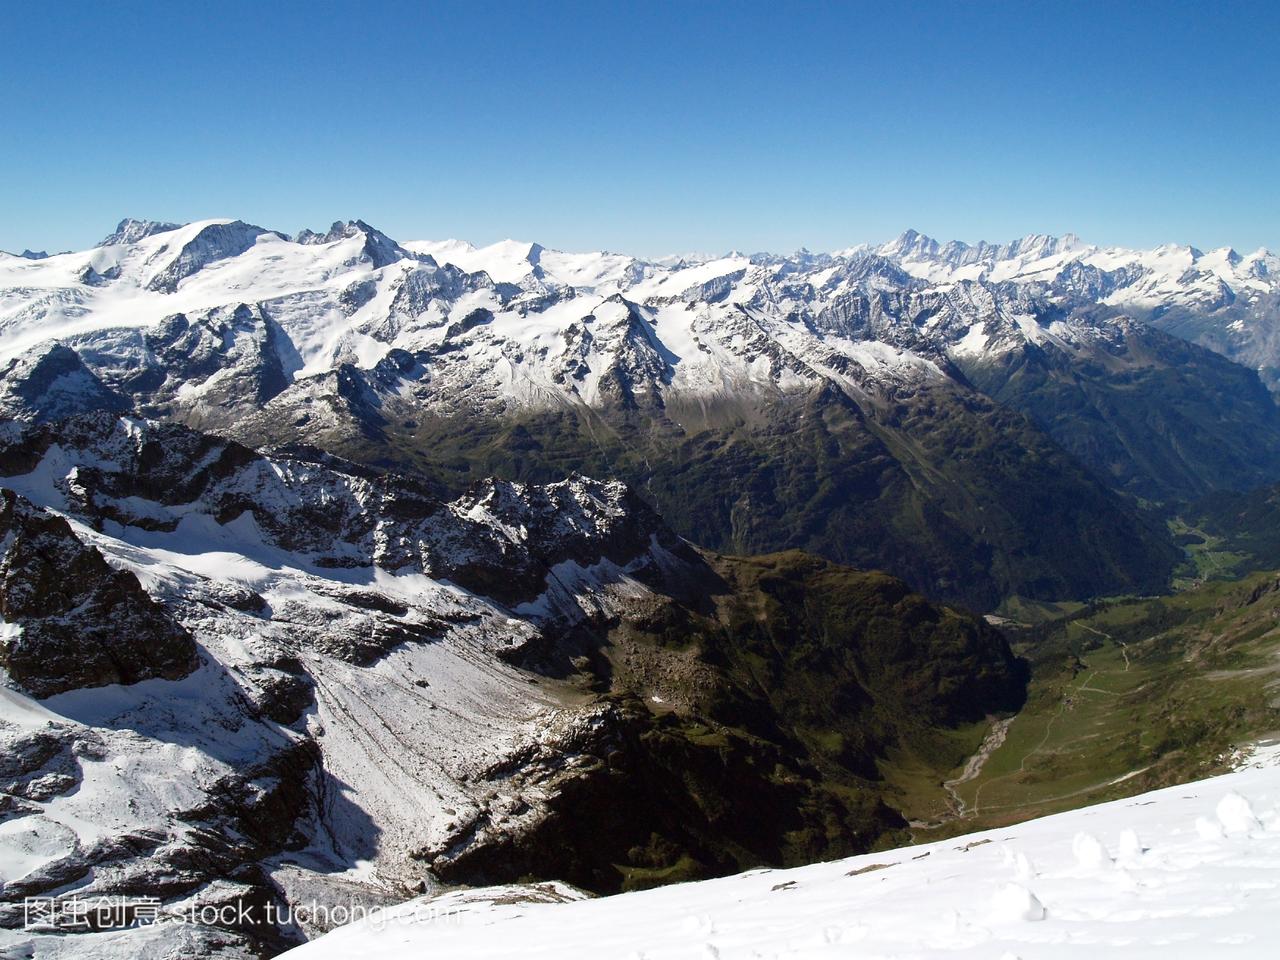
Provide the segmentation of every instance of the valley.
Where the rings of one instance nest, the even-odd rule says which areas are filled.
[[[916,829],[918,838],[999,826],[1198,778],[1230,768],[1239,751],[1280,732],[1280,614],[1276,573],[1263,573],[1235,582],[1214,581],[1168,597],[1102,602],[1088,609],[1027,629],[1013,645],[1030,658],[1032,675],[1026,706],[1004,727],[1003,736],[974,775],[949,782],[956,799],[941,825]]]

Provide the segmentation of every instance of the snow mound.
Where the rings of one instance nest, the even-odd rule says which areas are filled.
[[[1246,798],[1233,791],[1222,798],[1216,808],[1216,815],[1225,833],[1229,834],[1248,833],[1261,827],[1250,803]]]
[[[1079,867],[1083,870],[1097,870],[1111,865],[1112,859],[1103,844],[1092,834],[1082,832],[1077,834],[1073,839],[1072,846],[1073,852]]]
[[[992,900],[992,921],[998,923],[1008,923],[1022,921],[1042,921],[1046,915],[1045,907],[1030,889],[1018,883],[1008,883],[999,888]]]

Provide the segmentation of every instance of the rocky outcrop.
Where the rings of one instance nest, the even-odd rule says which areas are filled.
[[[177,230],[181,225],[174,223],[126,218],[117,225],[115,230],[101,241],[98,246],[103,247],[121,244],[133,244],[157,234]]]
[[[504,604],[515,605],[542,595],[555,565],[570,562],[587,567],[605,560],[624,565],[650,556],[655,543],[690,560],[694,556],[665,526],[648,505],[623,484],[579,477],[541,486],[485,480],[451,503],[441,500],[420,480],[367,469],[302,447],[284,448],[269,457],[178,425],[97,415],[30,429],[7,441],[0,437],[0,473],[29,471],[54,447],[80,464],[74,474],[57,482],[61,494],[77,513],[99,527],[108,522],[157,531],[175,531],[182,519],[200,513],[223,525],[248,520],[272,545],[327,568],[374,567],[400,573],[413,572],[448,581]]]
[[[111,567],[98,550],[81,542],[66,521],[31,504],[11,491],[0,489],[0,614],[4,621],[0,663],[14,681],[40,698],[68,690],[118,683],[132,683],[156,677],[175,679],[188,675],[198,665],[194,638],[143,590],[134,574]]]
[[[362,238],[361,257],[368,263],[378,268],[385,267],[404,259],[417,259],[414,255],[380,231],[361,220],[344,222],[335,220],[327,233],[321,234],[305,229],[299,232],[295,240],[304,245],[325,244],[356,237]]]
[[[133,406],[129,398],[107,387],[83,362],[76,351],[65,345],[56,343],[35,347],[0,367],[0,414],[22,421],[49,421],[94,411],[125,412]]]

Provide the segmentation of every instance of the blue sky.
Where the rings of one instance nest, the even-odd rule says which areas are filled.
[[[400,239],[463,237],[481,243],[512,236],[566,249],[604,248],[640,254],[687,251],[827,249],[889,237],[910,226],[940,238],[1003,240],[1031,232],[1076,232],[1092,242],[1280,248],[1279,127],[1280,4],[972,3],[837,4],[225,3],[7,4],[0,8],[0,108],[6,145],[0,152],[0,249],[81,248],[97,241],[123,216],[181,220],[230,215],[289,232],[360,216]]]

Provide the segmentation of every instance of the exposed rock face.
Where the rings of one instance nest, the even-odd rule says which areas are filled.
[[[578,477],[545,486],[486,480],[450,504],[440,501],[418,480],[366,469],[305,448],[282,448],[276,457],[262,456],[234,442],[217,439],[177,425],[96,415],[54,425],[32,427],[7,442],[0,437],[0,470],[26,471],[52,451],[72,455],[80,466],[53,485],[69,506],[100,529],[107,522],[167,533],[178,531],[183,518],[197,512],[223,524],[248,523],[276,548],[304,557],[320,568],[374,567],[393,572],[422,573],[512,605],[542,595],[553,566],[570,561],[588,566],[606,559],[623,564],[647,555],[654,545],[692,557],[649,507],[623,484]]]
[[[393,240],[361,220],[344,222],[336,220],[326,234],[321,235],[308,230],[301,231],[296,238],[297,242],[308,245],[333,243],[344,239],[359,238],[362,242],[361,255],[366,261],[379,269],[404,259],[415,259],[414,255],[403,248]]]
[[[535,786],[548,798],[535,817],[496,808],[465,827],[458,838],[418,853],[443,880],[496,884],[527,876],[556,877],[597,892],[640,889],[660,882],[735,872],[762,864],[801,864],[822,850],[822,856],[867,849],[875,837],[906,827],[905,821],[870,788],[853,802],[820,784],[808,757],[792,754],[794,747],[716,727],[717,745],[700,744],[676,716],[658,720],[635,698],[621,698],[554,730],[517,764],[503,763],[485,772],[488,779],[526,789]],[[832,835],[823,839],[818,823],[831,825]]]
[[[157,234],[172,231],[178,229],[180,225],[173,223],[125,218],[117,225],[116,230],[101,241],[98,246],[102,247],[120,244],[133,244]]]
[[[4,548],[0,564],[0,614],[4,620],[5,639],[0,646],[0,663],[14,680],[38,697],[70,690],[116,683],[132,683],[155,677],[178,680],[198,665],[193,637],[144,591],[133,573],[112,568],[97,550],[79,541],[66,521],[31,504],[11,491],[0,489],[0,542]]]
[[[45,419],[54,419],[92,410],[136,410],[146,415],[179,417],[197,426],[210,421],[223,422],[237,411],[255,410],[285,389],[297,360],[286,337],[260,308],[242,303],[167,317],[152,328],[134,328],[76,338],[76,351],[60,345],[54,348],[85,359],[112,386],[98,385],[97,391],[115,399],[110,401],[83,387]],[[23,369],[13,369],[0,380],[0,410],[22,417],[22,409],[14,403],[5,403],[5,392],[38,392]],[[33,400],[29,406],[41,409]]]
[[[760,558],[709,558],[708,566],[684,571],[688,594],[678,599],[670,589],[624,599],[603,589],[569,629],[516,654],[518,661],[554,674],[557,662],[571,658],[610,693],[593,708],[550,726],[534,748],[484,770],[483,778],[519,795],[536,784],[546,799],[529,807],[501,802],[458,824],[454,835],[417,853],[442,878],[504,883],[529,874],[560,877],[592,890],[611,892],[772,864],[798,864],[856,849],[906,826],[880,781],[888,753],[918,749],[923,731],[972,722],[993,711],[1015,711],[1022,703],[1025,673],[999,634],[979,619],[933,606],[892,578],[849,570],[797,552]]]
[[[8,362],[0,372],[0,409],[5,415],[21,420],[59,420],[70,416],[99,410],[117,413],[129,410],[133,404],[128,398],[108,388],[82,361],[77,352],[61,344],[38,346]]]

